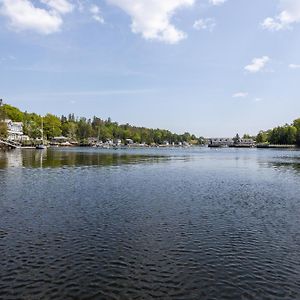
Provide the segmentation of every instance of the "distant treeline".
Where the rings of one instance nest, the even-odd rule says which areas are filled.
[[[300,146],[300,118],[295,120],[294,120],[292,124],[286,124],[283,126],[279,126],[273,129],[271,129],[267,131],[260,131],[256,138],[256,142],[259,143],[265,143],[281,145],[296,145]]]
[[[88,139],[93,137],[103,141],[111,139],[120,139],[123,141],[130,139],[137,143],[143,143],[151,144],[153,143],[160,144],[165,141],[177,143],[181,142],[198,143],[202,142],[204,138],[199,138],[187,132],[183,134],[177,134],[173,133],[168,130],[158,129],[151,129],[143,127],[138,127],[127,124],[121,125],[116,122],[114,122],[109,118],[105,120],[95,116],[91,120],[83,117],[77,117],[73,114],[59,117],[49,113],[42,118],[39,114],[33,113],[23,112],[17,108],[7,104],[5,104],[0,107],[0,119],[8,118],[15,122],[23,122],[23,126],[24,134],[33,139],[40,138],[41,136],[41,127],[43,121],[44,137],[49,140],[55,137],[64,136],[72,140],[82,143],[86,143]],[[3,121],[0,125],[0,136],[1,134],[1,127],[2,129],[2,136],[5,136]]]

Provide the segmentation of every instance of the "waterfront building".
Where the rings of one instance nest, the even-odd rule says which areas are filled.
[[[119,146],[122,144],[122,140],[120,139],[114,139],[114,145]]]
[[[238,147],[254,147],[255,145],[255,141],[252,139],[242,139],[244,138],[240,139],[236,142],[235,146]]]
[[[68,137],[62,136],[58,136],[60,137],[55,137],[51,139],[50,144],[52,146],[72,146],[71,142],[70,144],[70,139]]]
[[[59,143],[57,144],[68,142],[69,140],[68,138],[63,136],[58,136],[60,137],[54,137],[51,139],[51,143]]]
[[[209,139],[208,140],[208,146],[211,147],[228,147],[233,145],[234,143],[233,139],[231,138],[211,138]]]
[[[130,145],[134,143],[133,140],[128,138],[128,139],[125,140],[125,143]]]
[[[21,142],[24,141],[29,140],[29,137],[23,133],[23,123],[21,122],[13,122],[12,120],[8,119],[6,119],[5,122],[7,126],[8,140],[11,141]]]
[[[107,139],[106,144],[110,145],[111,146],[115,145],[114,144],[114,143],[113,139]]]
[[[96,137],[89,137],[87,140],[89,145],[94,145],[98,143],[99,141],[100,140]]]
[[[208,140],[208,146],[211,147],[253,147],[255,146],[255,141],[252,139],[247,139],[241,138],[237,140],[235,140],[231,138],[211,138],[209,139]]]

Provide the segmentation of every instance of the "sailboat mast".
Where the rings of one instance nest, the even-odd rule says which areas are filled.
[[[43,116],[42,119],[42,128],[41,132],[42,136],[42,144],[44,140],[43,131]]]

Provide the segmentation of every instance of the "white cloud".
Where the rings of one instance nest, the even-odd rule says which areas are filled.
[[[142,34],[143,38],[150,40],[157,40],[172,44],[178,43],[182,39],[186,38],[186,33],[178,29],[171,23],[171,19],[174,14],[179,8],[190,7],[194,4],[195,0],[138,0],[140,1],[132,0],[106,0],[111,4],[117,6],[126,12],[132,18],[131,28],[132,32]]]
[[[73,12],[74,7],[69,1],[65,0],[41,0],[41,2],[47,5],[54,10],[59,13],[63,14],[70,13],[72,10]]]
[[[231,96],[234,98],[244,98],[248,97],[248,93],[246,92],[238,92],[234,94]]]
[[[289,68],[292,69],[300,69],[300,64],[289,64]]]
[[[244,69],[249,72],[252,73],[256,73],[262,70],[265,66],[270,60],[271,59],[267,56],[264,56],[260,58],[254,58],[252,61],[252,63],[246,66],[245,67]]]
[[[213,31],[216,25],[216,23],[214,19],[210,18],[205,18],[207,19],[202,19],[196,20],[193,26],[194,29],[199,30],[204,30]]]
[[[10,27],[17,31],[28,30],[32,30],[37,32],[41,34],[50,34],[59,31],[63,23],[62,19],[61,14],[65,14],[73,10],[73,6],[68,1],[64,0],[41,0],[41,2],[49,6],[49,10],[41,8],[34,6],[32,2],[28,0],[0,0],[0,13],[8,18]]]
[[[272,31],[276,31],[288,29],[292,29],[292,24],[300,22],[300,1],[298,0],[280,0],[280,5],[282,10],[277,16],[273,17],[269,17],[264,20],[261,25],[265,29]]]
[[[263,101],[263,99],[258,97],[256,98],[254,98],[253,101],[255,102],[259,102]]]
[[[94,20],[98,22],[103,24],[104,22],[104,18],[102,17],[100,8],[96,5],[92,5],[90,8],[90,13],[91,13]]]
[[[213,5],[219,5],[223,4],[228,0],[209,0],[209,3]]]
[[[48,12],[47,10],[35,7],[30,1],[26,0],[1,0],[2,7],[1,5],[0,13],[8,17],[10,21],[10,26],[16,30],[24,30],[29,29],[34,30],[40,33],[47,34],[58,31],[62,23],[62,20],[60,16],[54,12]]]

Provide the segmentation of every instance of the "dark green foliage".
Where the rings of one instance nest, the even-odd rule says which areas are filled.
[[[260,131],[256,138],[256,142],[259,143],[267,143],[268,141],[268,133],[266,132]]]
[[[300,119],[296,119],[291,125],[287,124],[283,126],[279,126],[273,129],[266,131],[267,132],[260,131],[256,138],[256,142],[259,143],[267,143],[281,145],[294,145],[296,144],[300,146]]]
[[[300,146],[300,130],[298,130],[296,138],[296,145],[299,146]]]
[[[3,108],[3,106],[0,106],[0,138],[6,138],[7,136],[7,127],[5,121],[4,123],[5,118],[5,114]]]

